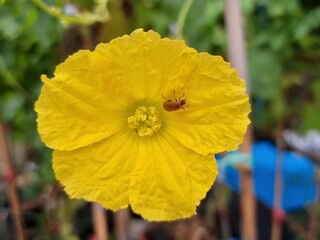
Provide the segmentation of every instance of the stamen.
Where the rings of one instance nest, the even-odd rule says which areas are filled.
[[[154,106],[145,107],[147,106],[141,106],[136,109],[135,114],[129,117],[128,120],[129,128],[132,129],[136,130],[139,136],[150,136],[152,135],[161,128],[161,122],[159,117],[159,113]]]

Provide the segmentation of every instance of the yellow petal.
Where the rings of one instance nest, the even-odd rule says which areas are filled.
[[[103,53],[96,51],[81,50],[67,58],[65,62],[57,66],[55,73],[55,76],[60,79],[62,84],[70,90],[77,91],[87,97],[86,92],[91,90],[96,92],[94,100],[104,106],[108,104],[108,108],[113,109],[119,107],[115,105],[127,106],[129,101],[131,100],[125,80],[122,76],[122,68],[118,68],[114,63],[117,56],[113,56],[111,52]],[[88,94],[89,99],[91,100],[90,94]],[[110,45],[101,43],[100,45]],[[85,90],[87,91],[80,91]]]
[[[250,111],[250,107],[248,97],[245,93],[245,88],[244,81],[239,78],[236,70],[231,68],[229,64],[223,61],[221,57],[211,55],[204,53],[199,53],[199,67],[190,80],[190,90],[186,100],[187,102],[187,108],[174,112],[166,112],[165,115],[166,122],[163,124],[170,133],[184,145],[193,150],[201,154],[216,153],[224,151],[228,151],[235,150],[242,141],[248,125],[250,121],[248,115]]]
[[[122,127],[127,127],[125,111],[131,100],[121,82],[115,83],[113,71],[109,71],[99,65],[109,62],[102,59],[99,54],[94,54],[89,51],[80,51],[67,59],[66,62],[58,66],[53,79],[49,79],[45,76],[41,76],[44,83],[39,99],[35,105],[35,109],[38,114],[38,130],[43,141],[48,147],[61,150],[71,150],[91,144],[107,137],[119,131]]]
[[[186,46],[183,40],[172,40],[165,38],[161,39],[159,34],[153,31],[144,32],[142,29],[138,29],[129,36],[120,37],[110,42],[110,44],[102,44],[97,47],[96,51],[104,55],[111,55],[113,58],[113,63],[116,69],[122,69],[122,76],[128,86],[130,92],[135,100],[140,100],[163,101],[162,95],[167,93],[163,90],[177,88],[177,85],[185,83],[186,77],[192,73],[196,66],[197,59],[195,50]]]
[[[107,209],[116,210],[126,207],[130,204],[135,212],[150,220],[172,220],[189,217],[195,213],[196,207],[212,185],[217,173],[217,168],[215,160],[212,156],[202,156],[184,147],[169,135],[158,135],[154,137],[142,138],[133,133],[120,133],[109,138],[89,146],[71,151],[62,151],[54,150],[53,157],[53,167],[57,178],[61,183],[70,197],[75,198],[80,198],[90,201],[97,201]]]
[[[174,220],[191,216],[196,213],[196,207],[199,203],[201,199],[203,199],[213,183],[217,173],[217,168],[215,160],[212,156],[202,156],[186,148],[164,131],[154,137],[141,139],[136,163],[131,177],[130,194],[130,203],[134,211],[140,214],[146,219],[154,221],[165,220]]]
[[[117,210],[128,206],[129,200],[130,175],[134,165],[134,158],[132,157],[135,153],[134,149],[137,149],[135,140],[136,135],[127,133],[119,133],[107,139],[92,145],[71,151],[62,151],[54,150],[53,155],[53,167],[57,178],[61,183],[70,197],[75,198],[81,198],[90,201],[95,201],[100,203],[108,209]]]

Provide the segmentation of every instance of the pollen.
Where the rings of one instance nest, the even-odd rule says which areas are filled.
[[[136,109],[135,114],[129,117],[128,116],[128,120],[129,128],[135,130],[136,130],[139,136],[150,136],[152,135],[161,128],[161,121],[159,116],[159,112],[157,111],[155,107],[151,106],[147,107],[145,106],[141,106]]]

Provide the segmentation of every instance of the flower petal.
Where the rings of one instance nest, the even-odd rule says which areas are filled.
[[[61,150],[71,150],[91,144],[112,135],[125,126],[127,127],[126,120],[126,115],[124,111],[131,100],[123,85],[114,81],[116,75],[111,71],[104,70],[100,65],[104,63],[107,65],[108,61],[101,58],[99,54],[95,54],[89,51],[81,51],[68,58],[65,63],[58,66],[53,79],[49,79],[45,76],[41,76],[44,83],[40,97],[35,106],[38,116],[38,130],[43,141],[48,147]]]
[[[136,144],[135,140],[136,134],[128,133],[120,133],[92,145],[81,148],[71,151],[62,151],[54,150],[53,155],[53,167],[57,178],[61,183],[70,197],[75,198],[82,198],[89,201],[95,201],[100,203],[108,209],[117,210],[128,206],[129,202],[129,197],[130,175],[134,165],[134,161],[132,155],[135,155]]]
[[[180,83],[184,84],[184,80],[196,68],[197,54],[195,50],[186,46],[183,40],[171,40],[167,38],[160,38],[159,34],[153,31],[144,32],[142,29],[138,29],[129,36],[120,37],[110,42],[110,44],[99,45],[96,50],[103,55],[109,54],[113,56],[113,62],[117,69],[122,69],[122,77],[125,81],[134,99],[139,100],[149,99],[154,101],[157,100],[163,101],[161,94],[166,94],[163,89],[176,88]]]
[[[217,174],[217,168],[215,160],[212,156],[202,156],[184,147],[169,135],[159,135],[149,138],[142,138],[131,132],[120,133],[92,145],[71,151],[65,151],[53,150],[53,167],[57,178],[61,183],[70,197],[75,198],[82,198],[89,201],[97,201],[107,209],[116,210],[126,207],[130,204],[135,212],[140,214],[148,220],[172,220],[188,217],[195,214],[196,207],[205,196],[212,184]]]
[[[214,56],[204,53],[199,53],[199,67],[190,80],[190,90],[186,100],[188,105],[185,110],[181,110],[174,112],[165,113],[166,122],[164,124],[168,131],[185,146],[201,154],[216,153],[224,151],[228,151],[235,150],[242,140],[247,127],[250,122],[248,115],[250,111],[250,107],[248,97],[245,93],[245,88],[244,81],[239,78],[236,70],[231,68],[229,64],[223,61],[221,57]]]
[[[212,184],[217,174],[217,168],[215,160],[212,155],[204,156],[198,154],[183,146],[168,134],[163,132],[151,138],[145,138],[140,140],[136,164],[131,177],[130,194],[130,203],[134,211],[142,215],[143,218],[154,221],[165,220],[173,220],[181,218],[185,218],[195,214],[197,205],[205,196]]]

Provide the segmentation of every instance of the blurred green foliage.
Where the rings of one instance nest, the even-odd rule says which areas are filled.
[[[0,14],[1,18],[0,25],[0,89],[1,93],[0,106],[3,120],[8,123],[14,130],[15,135],[21,137],[25,137],[29,143],[37,147],[41,145],[35,130],[35,114],[33,110],[34,101],[38,96],[41,83],[38,77],[42,74],[50,74],[53,70],[57,61],[57,52],[53,50],[58,49],[58,44],[61,39],[62,33],[62,29],[60,25],[56,20],[34,7],[30,1],[26,0],[18,0],[16,1],[7,1],[0,6]]]
[[[30,184],[26,187],[20,188],[20,196],[23,201],[37,199],[49,183],[55,182],[51,166],[51,151],[45,148],[40,140],[36,130],[36,115],[33,109],[35,100],[37,99],[41,85],[40,74],[51,74],[54,69],[57,62],[57,52],[63,33],[63,29],[56,19],[49,16],[35,7],[29,0],[8,0],[0,5],[0,116],[2,120],[6,125],[8,130],[10,142],[14,142],[17,147],[22,147],[24,154],[13,154],[16,171]],[[27,224],[34,226],[33,230],[35,235],[44,233],[46,224],[45,217],[41,211],[25,211],[24,218]]]
[[[7,126],[12,140],[17,143],[25,145],[27,154],[20,159],[15,163],[18,172],[24,171],[25,163],[32,161],[37,163],[36,167],[35,178],[42,181],[36,181],[27,188],[23,188],[22,195],[24,199],[32,199],[36,197],[45,184],[54,180],[51,168],[50,155],[50,151],[44,148],[36,131],[36,115],[33,110],[34,102],[37,98],[41,85],[40,74],[51,74],[57,62],[57,50],[62,36],[63,30],[59,23],[54,19],[38,9],[28,0],[17,0],[15,1],[5,1],[0,7],[0,106],[1,118]]]
[[[279,122],[289,122],[287,126],[305,131],[312,128],[320,129],[320,14],[320,3],[315,0],[293,0],[289,2],[285,0],[241,0],[247,39],[247,47],[253,111],[252,115],[254,128],[258,131],[271,133]],[[0,3],[0,108],[1,118],[8,126],[13,140],[27,144],[29,154],[25,160],[36,162],[35,177],[42,181],[36,181],[22,192],[24,199],[34,199],[47,184],[54,181],[51,165],[51,152],[43,146],[36,130],[36,117],[33,107],[41,87],[40,74],[52,75],[55,67],[65,56],[68,34],[73,33],[73,26],[67,28],[60,23],[58,18],[49,15],[38,8],[29,0],[7,0]],[[121,0],[110,0],[108,7],[111,21],[76,30],[92,35],[91,40],[108,41],[122,32],[128,32],[139,27],[156,30],[163,36],[176,37],[178,32],[177,19],[184,0]],[[227,38],[224,25],[223,0],[195,0],[188,13],[182,32],[187,44],[199,51],[206,51],[226,58]],[[94,0],[78,0],[75,6],[81,9],[94,10]],[[47,4],[61,8],[65,6],[63,0],[46,0]]]

